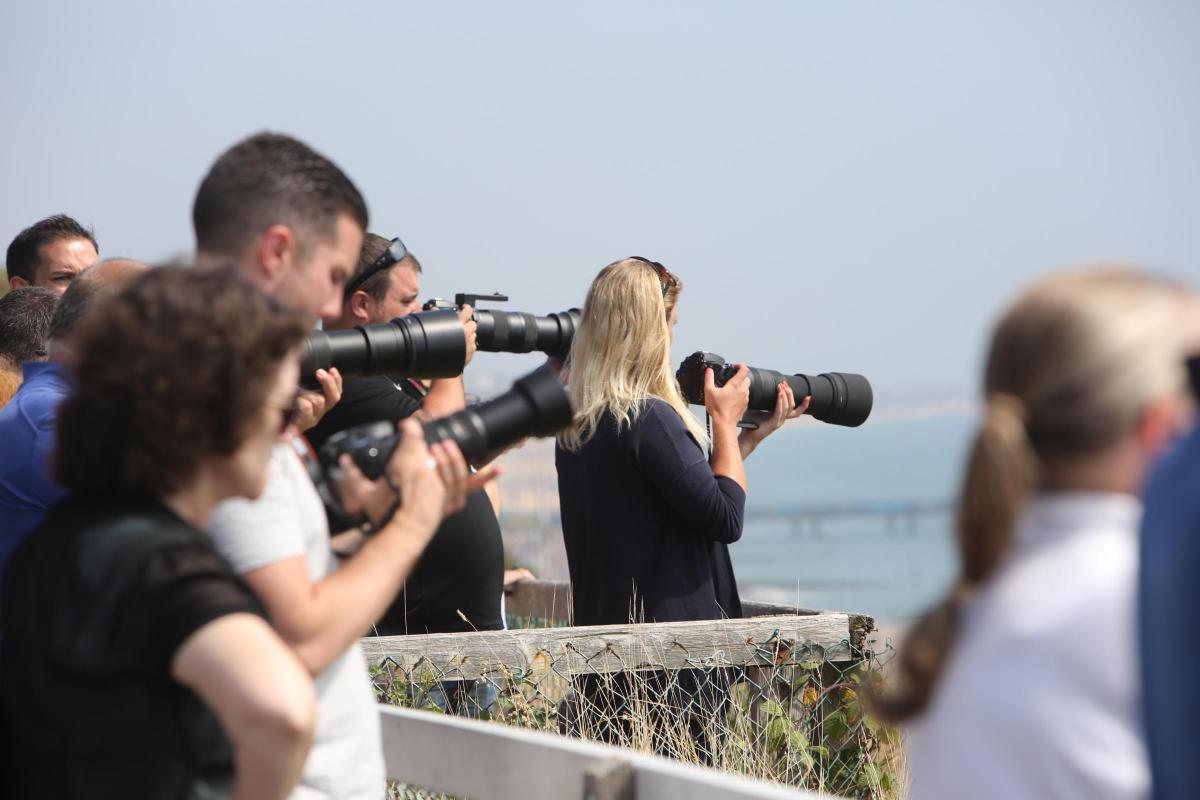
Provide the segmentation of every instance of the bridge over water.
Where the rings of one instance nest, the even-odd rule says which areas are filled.
[[[955,504],[949,501],[933,502],[913,502],[880,501],[872,502],[837,503],[818,505],[747,505],[744,518],[749,522],[787,525],[795,536],[805,533],[820,534],[823,523],[846,518],[870,518],[882,520],[889,533],[914,533],[921,517],[951,514],[955,511]]]

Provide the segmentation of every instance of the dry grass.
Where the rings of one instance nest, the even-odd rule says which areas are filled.
[[[905,761],[898,735],[867,717],[858,698],[860,682],[879,678],[879,661],[869,652],[859,664],[830,663],[799,653],[783,663],[742,669],[720,665],[718,648],[701,668],[676,672],[653,668],[662,655],[644,651],[626,660],[632,666],[624,672],[583,674],[569,654],[530,665],[489,664],[485,680],[495,687],[495,703],[478,714],[500,723],[579,736],[753,778],[847,797],[894,800],[905,797]],[[455,676],[424,662],[410,673],[391,665],[375,674],[376,687],[384,701],[409,706],[427,697],[430,687]],[[426,700],[422,707],[439,710]]]

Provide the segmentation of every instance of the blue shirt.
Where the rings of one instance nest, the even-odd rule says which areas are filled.
[[[1140,587],[1141,675],[1154,798],[1190,798],[1196,796],[1196,766],[1200,761],[1200,740],[1194,728],[1200,716],[1200,683],[1195,676],[1200,659],[1200,641],[1194,628],[1195,615],[1200,611],[1200,425],[1163,459],[1153,473],[1145,493],[1145,513],[1142,530]]]
[[[28,362],[23,365],[24,382],[10,401],[0,412],[0,575],[11,553],[25,536],[42,521],[48,511],[66,493],[50,478],[56,438],[55,426],[58,407],[71,391],[70,377],[62,365],[50,362]]]

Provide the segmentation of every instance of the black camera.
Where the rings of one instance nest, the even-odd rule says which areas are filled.
[[[526,437],[552,435],[572,422],[572,409],[565,389],[555,372],[545,365],[517,380],[510,390],[492,399],[439,419],[423,423],[424,436],[430,444],[445,440],[453,440],[469,462],[477,463]],[[393,422],[387,421],[355,427],[331,436],[317,453],[326,474],[335,467],[341,454],[348,453],[362,472],[372,480],[380,476],[401,438]]]
[[[306,337],[301,363],[301,378],[305,385],[312,386],[315,370],[335,367],[345,376],[388,375],[419,378],[453,377],[462,374],[466,360],[466,340],[462,323],[457,314],[447,310],[437,310],[396,318],[387,323],[357,326],[352,329],[327,332],[314,330]]]
[[[466,303],[475,309],[473,318],[477,324],[476,341],[477,350],[487,352],[523,353],[538,351],[564,360],[569,352],[580,317],[579,308],[540,317],[526,312],[512,312],[477,309],[478,301],[506,302],[508,297],[500,293],[489,294],[458,293],[453,304],[439,298],[430,299],[422,308],[429,309],[456,310]]]
[[[873,391],[868,381],[863,375],[832,372],[813,376],[801,374],[787,375],[770,369],[749,368],[750,380],[749,410],[773,411],[776,403],[776,388],[780,381],[788,381],[798,403],[806,396],[812,397],[806,413],[823,422],[850,427],[860,426],[869,416],[873,405]],[[703,406],[705,370],[712,367],[716,386],[723,386],[736,372],[736,367],[717,354],[696,351],[681,363],[676,374],[683,396],[690,403]]]

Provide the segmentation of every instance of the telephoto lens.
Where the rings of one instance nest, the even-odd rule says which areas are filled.
[[[473,315],[477,325],[476,342],[478,351],[491,352],[524,353],[538,351],[557,358],[565,358],[569,352],[574,334],[580,318],[580,309],[573,309],[540,317],[528,313],[477,309]]]
[[[389,375],[399,377],[429,378],[452,377],[462,374],[466,361],[466,338],[461,320],[455,311],[437,310],[396,318],[387,323],[357,326],[353,329],[311,332],[306,339],[301,360],[301,378],[306,385],[313,385],[313,376],[317,370],[335,367],[345,376]]]
[[[774,370],[749,367],[750,379],[749,410],[773,411],[776,403],[776,388],[780,381],[788,381],[798,404],[806,396],[812,397],[806,413],[823,422],[848,427],[858,427],[869,417],[873,406],[873,391],[867,379],[863,375],[836,372],[808,375],[802,374],[786,375]],[[704,377],[706,368],[714,369],[714,383],[722,387],[736,372],[736,367],[717,354],[696,351],[681,363],[676,375],[683,395],[690,404],[704,405]]]
[[[553,435],[572,422],[572,410],[566,391],[554,370],[544,366],[518,379],[510,390],[492,399],[447,416],[423,424],[425,438],[430,443],[446,440],[455,441],[469,463],[478,463],[525,437]],[[331,436],[319,450],[319,458],[326,472],[333,469],[342,453],[348,453],[365,476],[373,480],[380,476],[401,438],[392,422],[379,422],[350,429]]]

